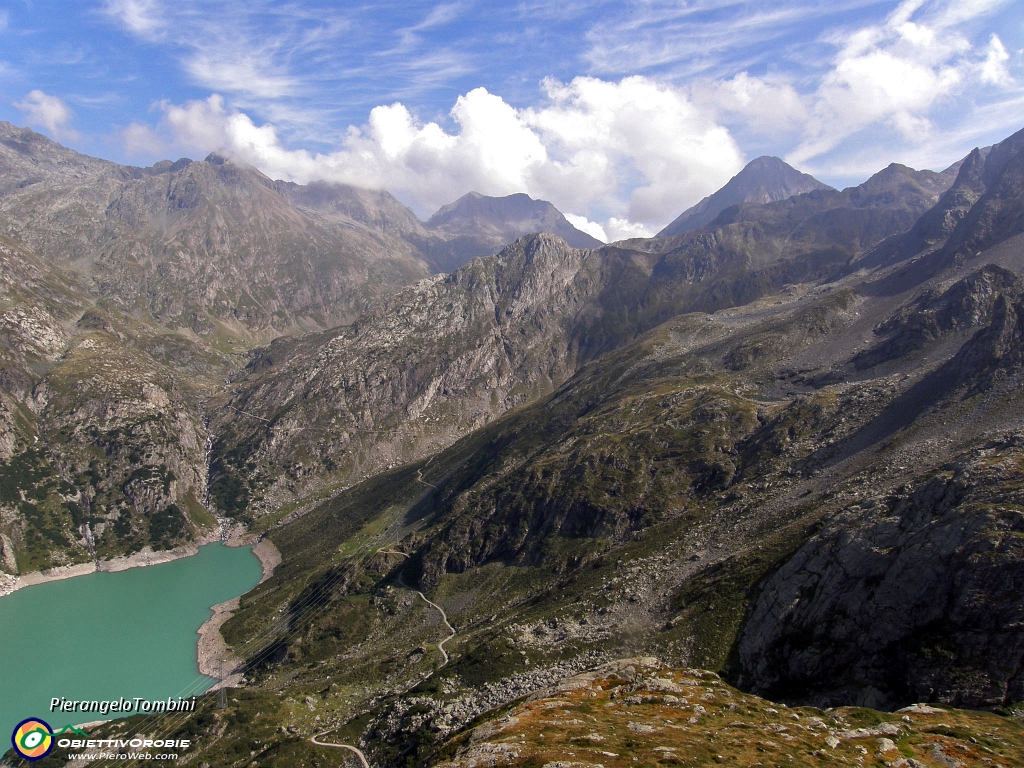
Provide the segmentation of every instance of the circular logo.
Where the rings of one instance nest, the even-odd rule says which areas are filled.
[[[45,721],[35,718],[29,718],[18,724],[12,735],[12,743],[16,752],[22,757],[31,761],[41,759],[50,753],[54,742],[52,729]]]

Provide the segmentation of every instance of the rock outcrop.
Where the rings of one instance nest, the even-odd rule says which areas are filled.
[[[1020,469],[1024,460],[1024,437],[1013,436],[950,462],[939,474],[888,497],[858,505],[839,516],[805,545],[765,583],[738,643],[744,683],[762,694],[830,706],[843,702],[888,709],[923,700],[976,708],[999,706],[1024,699],[1024,605],[1019,586],[1024,578],[1024,523]]]

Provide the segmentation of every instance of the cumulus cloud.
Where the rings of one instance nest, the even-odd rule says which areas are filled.
[[[652,237],[662,227],[657,227],[653,228],[638,222],[633,222],[626,219],[611,217],[607,224],[607,229],[609,233],[609,241],[615,241],[632,238],[645,237]]]
[[[323,180],[389,189],[424,215],[469,191],[498,196],[521,192],[549,201],[585,223],[601,240],[652,232],[722,184],[742,166],[742,156],[730,134],[695,106],[682,90],[634,76],[616,83],[581,76],[566,84],[550,79],[543,83],[546,104],[520,111],[482,87],[459,96],[450,112],[456,130],[449,132],[435,122],[421,122],[402,102],[373,108],[365,125],[347,129],[336,151],[316,154],[284,146],[273,124],[257,125],[247,114],[229,107],[220,95],[182,105],[162,103],[163,127],[178,145],[192,152],[225,151],[273,176],[302,183]]]
[[[742,167],[742,156],[730,133],[696,107],[682,90],[635,75],[617,83],[581,76],[566,84],[550,79],[543,84],[550,103],[543,108],[524,110],[522,120],[539,134],[555,159],[537,170],[536,185],[574,211],[587,210],[596,203],[609,203],[627,194],[623,183],[631,185],[626,211],[612,210],[613,216],[625,213],[629,220],[649,225],[670,220],[679,212],[717,188]]]
[[[739,119],[753,132],[769,136],[778,136],[794,130],[805,124],[808,117],[808,107],[805,99],[789,81],[777,77],[754,77],[744,71],[727,80],[705,80],[696,81],[690,89],[695,103],[712,110],[715,114]]]
[[[885,124],[914,144],[928,138],[934,127],[929,115],[936,106],[961,93],[972,82],[1009,83],[1006,51],[996,34],[990,38],[984,61],[979,64],[973,45],[957,28],[966,20],[988,12],[1000,3],[987,0],[927,8],[920,0],[904,0],[882,24],[870,25],[831,39],[839,51],[831,67],[808,98],[811,105],[807,128],[798,147],[786,159],[796,164],[828,152],[859,131],[871,125]]]
[[[567,213],[565,217],[573,227],[603,242],[609,242],[608,236],[605,230],[599,223],[590,221],[584,216]]]
[[[72,112],[63,100],[58,97],[47,94],[40,90],[36,89],[30,92],[20,101],[14,104],[25,116],[29,124],[46,129],[52,137],[60,139],[73,139],[78,137],[77,132],[67,127],[73,116]]]

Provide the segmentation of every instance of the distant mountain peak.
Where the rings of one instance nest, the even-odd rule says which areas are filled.
[[[423,244],[430,264],[440,271],[452,271],[474,258],[496,254],[503,246],[529,234],[545,232],[558,235],[572,248],[587,249],[601,247],[603,243],[574,227],[554,205],[544,200],[535,200],[523,192],[500,197],[492,197],[473,191],[438,209],[425,224],[426,230],[441,241]]]
[[[719,190],[688,209],[659,233],[659,237],[677,235],[700,227],[711,222],[726,208],[742,203],[765,203],[774,202],[811,191],[831,188],[809,175],[796,170],[779,158],[772,156],[761,156],[751,161]]]

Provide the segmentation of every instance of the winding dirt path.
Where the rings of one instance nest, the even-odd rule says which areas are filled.
[[[457,633],[449,621],[445,611],[437,604],[427,598],[421,591],[413,589],[406,585],[399,574],[398,581],[402,587],[415,593],[425,602],[438,611],[450,634],[438,643],[437,647],[443,658],[442,662],[431,674],[444,667],[449,661],[449,656],[444,648],[444,644],[453,639]],[[356,754],[364,768],[371,768],[363,752],[355,746],[344,744],[319,741],[320,737],[330,733],[333,728],[310,737],[311,742],[319,746],[346,749]],[[408,559],[409,554],[397,551],[380,549],[378,553],[399,555]]]
[[[311,742],[316,745],[320,746],[345,749],[355,753],[364,768],[371,768],[363,752],[355,746],[344,744],[325,742],[320,741],[319,737],[327,734],[331,730],[327,730],[311,737]]]
[[[423,593],[408,586],[399,573],[398,582],[402,587],[415,593],[425,602],[438,611],[442,619],[450,634],[438,643],[437,647],[443,657],[443,663],[437,668],[439,669],[445,666],[449,662],[449,657],[443,646],[455,637],[457,633],[449,621],[444,609],[437,604],[425,597]],[[377,551],[386,554],[393,554],[408,558],[409,554],[393,550],[386,550],[382,549]]]
[[[437,647],[443,657],[442,663],[434,672],[443,667],[448,663],[449,657],[444,648],[444,644],[452,639],[456,636],[456,632],[450,623],[444,610],[437,604],[425,597],[423,593],[417,590],[412,589],[406,585],[399,576],[398,582],[404,587],[414,592],[428,604],[434,608],[439,612],[444,623],[448,629],[450,634],[438,643]]]

